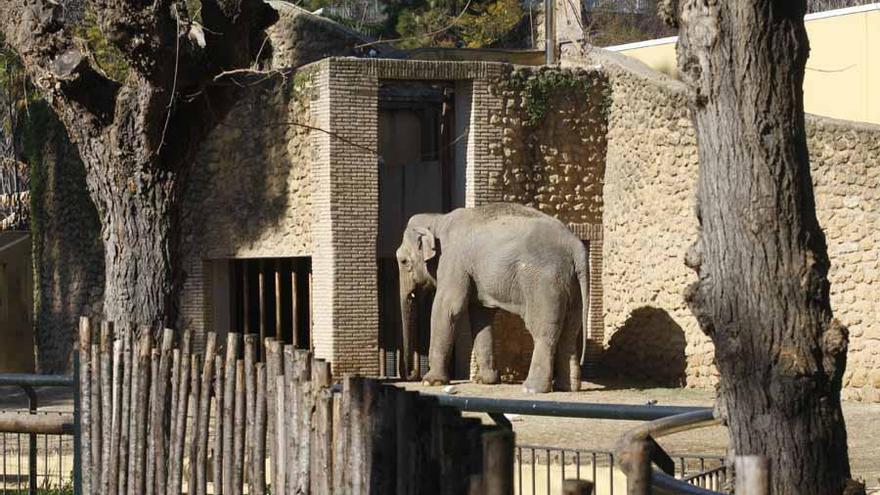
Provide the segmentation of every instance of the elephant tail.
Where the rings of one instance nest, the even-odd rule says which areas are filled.
[[[580,288],[582,308],[582,341],[580,363],[582,367],[586,365],[585,359],[588,340],[593,337],[589,332],[589,317],[590,309],[589,298],[590,290],[589,267],[589,255],[582,243],[580,251],[576,256],[575,268]]]

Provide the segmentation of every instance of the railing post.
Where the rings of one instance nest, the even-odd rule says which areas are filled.
[[[765,495],[769,494],[769,463],[767,458],[762,456],[748,455],[737,456],[735,460],[735,493],[738,495]]]
[[[629,444],[629,469],[627,473],[627,495],[650,495],[651,491],[651,461],[650,457],[651,449],[651,445],[649,441],[645,439],[637,439]]]
[[[81,450],[81,419],[80,388],[80,367],[79,352],[78,347],[73,350],[73,368],[74,416],[73,460],[73,495],[82,495],[82,473]]]
[[[578,479],[569,479],[563,481],[562,490],[562,495],[592,495],[594,486],[592,482]]]
[[[37,438],[35,433],[29,433],[28,474],[28,491],[29,495],[37,495]],[[29,413],[35,416],[38,406],[38,399],[35,391],[33,387],[29,385],[20,385],[27,396],[29,404]]]

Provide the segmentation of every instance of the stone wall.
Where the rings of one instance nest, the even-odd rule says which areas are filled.
[[[500,102],[499,110],[488,115],[488,122],[479,123],[499,135],[501,139],[490,144],[488,149],[496,159],[500,159],[500,171],[489,179],[489,183],[502,201],[519,203],[533,207],[566,223],[583,239],[591,243],[591,251],[601,254],[602,192],[606,146],[607,78],[597,70],[507,67],[496,83],[490,84],[490,94]],[[496,364],[505,381],[519,381],[527,376],[533,343],[520,318],[500,310],[493,327],[497,329],[495,343]],[[602,308],[601,265],[597,263],[591,289],[592,315],[590,333],[595,340],[586,358],[592,364],[598,357],[602,341]],[[601,261],[591,256],[593,262]]]
[[[819,221],[825,231],[830,259],[831,302],[835,317],[848,327],[850,334],[847,370],[844,376],[843,398],[880,402],[880,322],[877,318],[877,310],[880,306],[880,258],[877,253],[880,242],[880,131],[880,126],[810,116],[806,122]]]
[[[244,90],[240,102],[211,134],[198,155],[183,203],[182,223],[185,279],[181,297],[181,328],[192,328],[198,336],[211,328],[208,272],[204,261],[237,257],[284,257],[312,255],[313,193],[312,168],[318,154],[311,140],[316,123],[311,107],[315,96],[314,71],[302,71],[289,78],[278,78]]]
[[[603,367],[611,372],[641,382],[684,383],[693,387],[709,387],[717,383],[713,345],[699,328],[681,296],[685,287],[696,279],[692,271],[683,265],[684,253],[696,237],[697,225],[693,209],[698,160],[694,131],[688,115],[683,85],[624,56],[594,49],[587,60],[568,58],[566,65],[601,64],[611,81],[612,99],[608,127],[608,142],[604,196],[604,263],[605,315],[609,338]],[[826,233],[832,265],[830,273],[832,306],[837,317],[850,328],[850,349],[843,397],[880,402],[880,326],[873,314],[878,302],[878,233],[878,175],[880,171],[880,127],[809,116],[807,124],[818,217]]]
[[[332,21],[312,14],[288,2],[271,1],[270,5],[278,11],[279,20],[268,29],[264,49],[269,56],[266,68],[272,75],[242,91],[240,102],[212,133],[200,152],[184,202],[182,225],[184,249],[184,282],[180,299],[180,327],[193,329],[198,337],[212,328],[211,268],[206,264],[209,260],[236,257],[271,257],[310,256],[314,252],[312,227],[315,223],[313,167],[319,157],[319,145],[326,134],[319,131],[318,113],[319,97],[316,68],[293,70],[332,55],[350,55],[361,51],[355,46],[366,41],[362,36]]]

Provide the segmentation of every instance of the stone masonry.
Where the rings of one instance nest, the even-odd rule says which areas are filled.
[[[600,105],[589,103],[596,96],[583,88],[603,79],[593,71],[565,71],[569,79],[582,82],[575,109],[567,109],[555,90],[548,93],[547,116],[541,126],[523,126],[525,107],[521,91],[498,92],[504,81],[524,74],[502,63],[330,58],[300,68],[293,75],[252,88],[204,148],[186,200],[184,227],[187,250],[187,276],[182,306],[186,324],[200,335],[211,329],[210,276],[204,265],[213,258],[312,256],[313,345],[316,356],[329,359],[337,372],[379,373],[376,237],[378,226],[378,90],[380,82],[396,80],[433,80],[465,83],[469,90],[470,125],[466,134],[463,201],[470,206],[503,200],[527,202],[565,220],[585,240],[590,240],[594,266],[601,270],[601,181],[604,158],[604,124],[597,126],[593,120],[605,121]],[[521,328],[510,329],[500,317],[498,331],[501,356],[509,356],[509,369],[527,369],[531,341]],[[600,271],[592,275],[595,293],[591,334],[598,337],[591,349],[602,347]],[[523,144],[520,156],[504,152],[497,144],[512,137]],[[529,174],[529,186],[517,185],[517,174]],[[581,111],[594,115],[589,119],[574,116]],[[573,128],[582,130],[574,135],[560,131]]]
[[[610,79],[612,91],[604,191],[604,258],[605,320],[608,331],[606,362],[609,367],[638,380],[658,376],[680,381],[692,387],[710,387],[718,381],[712,342],[702,333],[682,297],[683,290],[696,276],[683,264],[684,254],[696,236],[697,226],[693,205],[698,162],[694,131],[688,115],[683,84],[622,56],[594,48],[586,59],[569,57],[564,64],[576,66],[600,64]],[[880,170],[880,127],[808,115],[807,126],[818,218],[826,233],[831,264],[831,300],[835,315],[851,331],[843,398],[880,402],[880,324],[875,317],[880,295],[880,264],[877,253],[880,198],[877,193]]]

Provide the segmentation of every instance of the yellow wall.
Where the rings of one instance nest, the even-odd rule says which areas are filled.
[[[880,3],[854,9],[842,9],[839,15],[833,15],[835,11],[807,16],[805,22],[811,46],[804,86],[806,111],[815,114],[850,120],[871,122],[880,124]],[[635,47],[624,45],[610,49],[638,59],[655,70],[676,76],[675,40],[671,38],[657,44]]]

